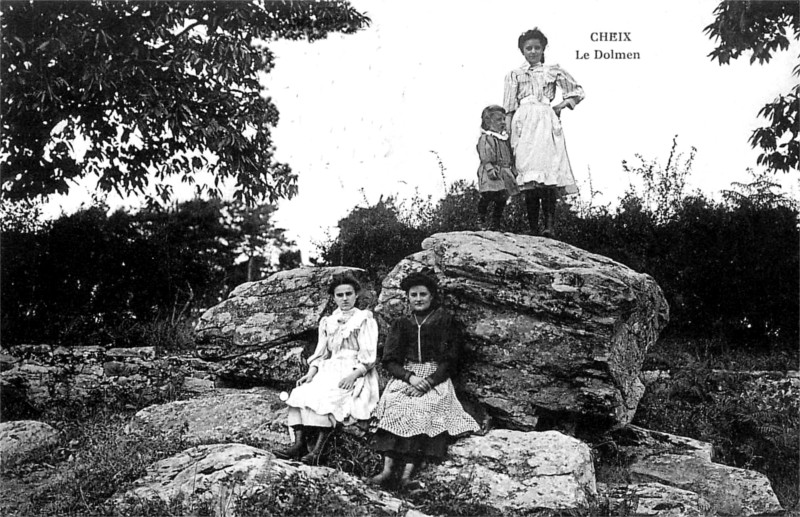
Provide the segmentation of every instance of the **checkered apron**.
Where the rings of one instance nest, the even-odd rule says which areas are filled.
[[[451,380],[448,378],[424,395],[416,397],[408,395],[414,388],[403,380],[393,379],[388,383],[373,415],[377,420],[377,428],[402,437],[410,437],[423,434],[433,437],[445,432],[453,436],[479,430],[479,426],[471,416],[465,412],[457,398]],[[427,377],[437,369],[437,363],[433,361],[421,363],[406,360],[405,368],[419,377]]]

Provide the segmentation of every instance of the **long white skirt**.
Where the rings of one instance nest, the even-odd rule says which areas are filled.
[[[347,390],[339,388],[338,383],[357,368],[359,364],[356,351],[339,351],[330,358],[322,361],[317,372],[312,381],[293,389],[286,403],[290,406],[301,410],[310,410],[320,416],[331,415],[338,422],[349,424],[356,420],[367,420],[378,401],[378,390],[377,373],[374,369],[356,380],[354,388]]]
[[[518,174],[517,181],[522,189],[528,189],[546,186],[558,186],[563,193],[573,194],[578,192],[568,157],[561,122],[549,104],[527,103],[523,102],[515,112],[512,121],[511,143],[515,158],[515,162]]]

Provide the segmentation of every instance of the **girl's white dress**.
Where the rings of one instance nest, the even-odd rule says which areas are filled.
[[[545,186],[558,186],[563,193],[572,194],[578,192],[567,153],[561,122],[551,106],[557,87],[561,89],[562,96],[572,108],[585,97],[583,90],[568,73],[559,66],[541,64],[531,65],[526,62],[523,66],[510,72],[505,79],[503,107],[509,112],[514,111],[511,128],[511,145],[514,152],[518,183],[523,190]]]
[[[379,396],[378,375],[374,368],[377,350],[378,327],[371,312],[367,310],[353,309],[346,312],[336,309],[331,315],[320,320],[318,345],[308,361],[310,366],[317,366],[318,370],[312,381],[293,389],[286,403],[290,406],[303,410],[310,410],[320,416],[330,415],[338,422],[349,424],[357,420],[367,420],[378,402]],[[349,390],[341,389],[338,385],[341,380],[356,370],[361,370],[364,374],[356,380],[354,387]]]

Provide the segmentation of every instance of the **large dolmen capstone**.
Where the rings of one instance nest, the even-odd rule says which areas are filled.
[[[275,273],[263,280],[243,284],[234,289],[227,299],[202,314],[195,328],[197,339],[197,355],[203,359],[222,363],[222,368],[217,374],[222,382],[258,385],[293,382],[305,372],[306,367],[301,357],[305,347],[309,356],[316,343],[319,320],[335,308],[327,291],[332,277],[337,274],[350,273],[362,283],[362,291],[358,304],[361,309],[375,305],[375,294],[363,280],[364,270],[348,267],[304,267]]]
[[[439,281],[443,301],[463,327],[469,352],[458,380],[466,396],[474,396],[503,427],[524,430],[544,429],[566,421],[573,425],[605,428],[629,424],[644,390],[638,376],[648,347],[653,344],[668,320],[668,307],[661,290],[654,280],[610,259],[552,239],[498,232],[455,232],[436,234],[422,242],[423,250],[402,260],[385,278],[375,311],[391,321],[409,309],[399,283],[409,272],[431,267]]]

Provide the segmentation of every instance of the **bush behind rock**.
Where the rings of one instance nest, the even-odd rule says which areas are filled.
[[[768,346],[776,342],[793,343],[798,334],[800,250],[798,246],[798,207],[782,196],[746,195],[747,188],[759,189],[763,178],[745,186],[745,194],[729,191],[723,201],[715,201],[698,192],[678,197],[667,214],[632,191],[626,194],[615,209],[579,200],[560,200],[557,208],[556,233],[558,239],[591,252],[606,256],[639,272],[650,274],[664,291],[672,311],[672,331],[701,336],[722,336],[741,346]],[[445,197],[436,203],[418,197],[405,204],[389,198],[369,207],[355,209],[340,222],[339,236],[319,246],[325,264],[361,267],[380,280],[402,257],[420,251],[423,238],[435,233],[477,229],[477,191],[474,185],[461,181],[453,184]],[[520,234],[528,233],[524,203],[518,198],[506,208],[504,230]]]

